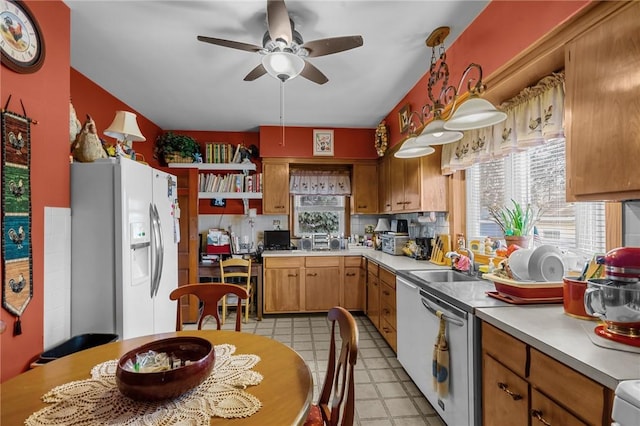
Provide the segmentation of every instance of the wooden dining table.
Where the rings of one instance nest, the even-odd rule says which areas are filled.
[[[262,407],[254,414],[246,418],[227,419],[215,417],[211,418],[211,424],[232,426],[253,425],[269,426],[298,425],[304,423],[312,402],[313,388],[313,379],[309,368],[299,354],[285,344],[263,336],[240,332],[213,330],[199,330],[165,333],[113,342],[71,354],[25,372],[1,384],[0,425],[21,425],[33,413],[47,406],[42,400],[42,396],[54,387],[73,381],[88,379],[92,368],[98,364],[110,360],[117,359],[129,351],[150,341],[179,336],[197,336],[207,339],[215,345],[230,344],[236,347],[235,354],[256,354],[262,359],[252,369],[263,375],[263,380],[257,385],[246,388],[248,392],[260,400]]]

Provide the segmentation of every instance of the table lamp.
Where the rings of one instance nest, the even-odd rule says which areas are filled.
[[[124,153],[128,154],[132,152],[132,142],[145,141],[146,139],[142,134],[138,126],[136,119],[136,114],[126,111],[117,111],[114,119],[110,126],[104,131],[104,134],[111,137],[116,138],[123,149]],[[131,157],[135,159],[135,153]]]

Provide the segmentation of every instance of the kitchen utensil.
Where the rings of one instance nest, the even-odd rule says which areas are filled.
[[[620,334],[636,334],[640,339],[640,283],[633,284],[622,281],[616,281],[608,279],[595,279],[587,281],[587,287],[584,298],[585,310],[587,314],[595,316],[604,320],[609,331]]]
[[[197,337],[176,337],[172,338],[159,340],[143,345],[128,352],[119,359],[116,371],[116,384],[121,393],[135,400],[148,401],[160,400],[177,397],[197,386],[210,374],[214,366],[215,354],[213,344],[207,340]],[[167,354],[189,364],[163,371],[146,373],[131,371],[125,367],[128,361],[135,363],[137,355],[149,352],[150,351]]]
[[[563,305],[565,314],[577,318],[584,319],[597,320],[597,317],[590,315],[585,311],[584,296],[587,286],[587,282],[579,277],[563,277]],[[586,268],[589,263],[587,263],[583,269],[583,274],[586,273]]]
[[[560,281],[564,275],[564,266],[560,250],[552,245],[543,245],[536,248],[532,253],[528,261],[528,274],[530,278],[535,281]]]
[[[590,263],[588,260],[584,265],[578,278],[577,277],[577,281],[584,281],[586,277],[586,276]]]

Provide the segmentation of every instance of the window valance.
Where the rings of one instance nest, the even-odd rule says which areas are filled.
[[[552,74],[540,80],[536,85],[526,88],[513,98],[502,103],[499,108],[507,114],[507,120],[496,125],[466,132],[463,138],[459,142],[444,145],[442,155],[441,167],[443,174],[451,174],[456,171],[465,169],[476,163],[488,161],[497,158],[554,140],[564,139],[563,121],[564,113],[564,72]]]
[[[290,193],[293,195],[342,195],[347,196],[351,195],[350,175],[349,171],[344,171],[292,170],[290,178]]]

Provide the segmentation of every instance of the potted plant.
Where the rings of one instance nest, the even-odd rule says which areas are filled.
[[[540,218],[542,214],[542,210],[527,204],[525,208],[519,203],[512,199],[513,208],[507,205],[503,206],[493,206],[489,208],[489,212],[493,220],[499,225],[503,232],[507,245],[516,244],[523,248],[528,248],[529,242],[534,226]]]
[[[200,155],[200,146],[196,140],[189,136],[174,133],[170,131],[160,135],[156,140],[155,153],[157,158],[162,158],[167,163],[190,163],[195,161],[197,154]]]

